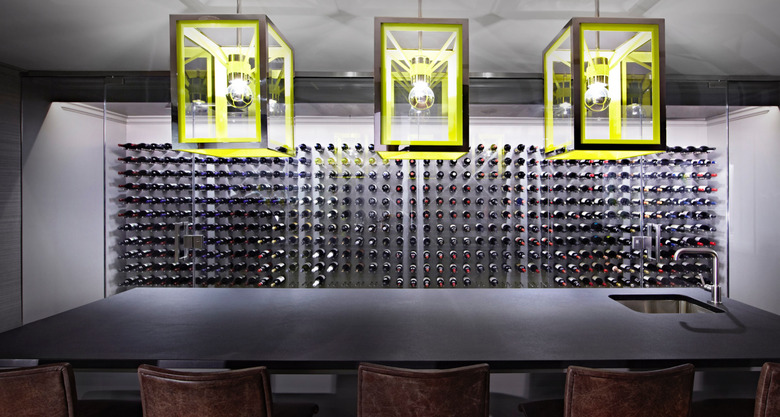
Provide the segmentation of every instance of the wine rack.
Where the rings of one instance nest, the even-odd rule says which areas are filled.
[[[520,288],[553,287],[692,286],[711,280],[709,260],[696,258],[671,261],[673,250],[688,246],[711,247],[720,252],[724,242],[718,225],[723,216],[717,151],[706,147],[672,147],[666,153],[620,161],[546,161],[536,146],[523,143],[479,144],[458,161],[410,160],[383,161],[368,144],[352,143],[324,146],[313,143],[299,147],[295,158],[218,159],[174,151],[161,144],[126,145],[117,183],[120,191],[120,225],[114,247],[118,255],[116,284],[121,287],[154,286],[393,288]],[[661,226],[660,260],[647,259],[647,254],[631,248],[631,237],[645,232],[650,221]],[[182,235],[202,235],[204,247],[177,261],[174,257]]]

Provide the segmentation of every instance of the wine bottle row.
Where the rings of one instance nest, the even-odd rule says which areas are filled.
[[[199,277],[194,280],[195,285],[202,286],[227,287],[267,287],[271,288],[284,285],[286,279],[283,275],[278,277],[237,274],[231,274],[222,276]],[[635,276],[625,277],[609,276],[605,278],[582,276],[577,277],[569,276],[565,277],[554,277],[554,286],[576,288],[613,287],[611,288],[636,287],[642,285],[640,279]],[[381,279],[381,285],[387,287],[394,286],[400,288],[456,287],[460,286],[467,287],[474,285],[474,280],[469,277],[464,277],[460,280],[455,277],[444,278],[424,276],[420,279],[412,276],[407,283],[403,277],[397,277],[394,282],[390,275],[384,275]],[[188,286],[192,284],[192,280],[190,276],[171,275],[134,275],[125,280],[124,286]],[[661,277],[650,277],[644,280],[644,287],[689,287],[698,285],[698,278],[692,277],[679,278]],[[312,287],[326,286],[327,281],[326,275],[322,274],[315,277],[312,281]],[[490,275],[486,280],[489,286],[494,287],[498,286],[498,278]]]

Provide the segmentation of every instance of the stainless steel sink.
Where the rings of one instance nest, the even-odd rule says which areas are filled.
[[[609,297],[614,300],[635,311],[650,314],[672,314],[723,313],[724,311],[718,308],[686,296],[671,294],[657,294],[649,295],[610,295]]]

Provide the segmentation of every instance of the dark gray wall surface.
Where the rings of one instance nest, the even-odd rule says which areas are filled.
[[[0,66],[0,332],[22,324],[21,309],[21,175],[20,157],[21,135],[21,105],[20,96],[21,90],[20,75],[18,71]]]

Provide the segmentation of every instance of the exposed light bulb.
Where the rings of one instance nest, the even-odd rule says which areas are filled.
[[[564,116],[568,116],[570,113],[571,109],[571,105],[569,102],[563,101],[565,102],[560,103],[558,107],[558,109],[559,115]]]
[[[643,113],[642,107],[637,103],[634,103],[629,106],[630,115],[635,116],[641,116]]]
[[[611,99],[606,84],[601,82],[593,82],[588,87],[584,96],[585,106],[592,111],[599,112],[604,110],[609,106]]]
[[[237,77],[230,80],[226,95],[229,105],[241,109],[248,107],[253,102],[253,92],[247,80],[240,77]]]
[[[431,108],[435,100],[435,96],[433,91],[425,81],[415,81],[413,87],[409,93],[408,100],[413,110],[422,111]]]

